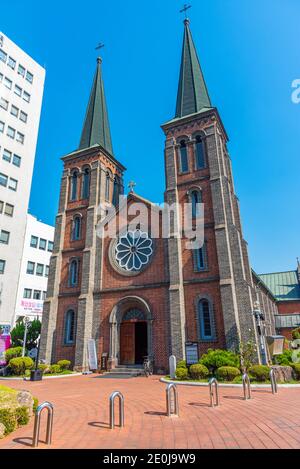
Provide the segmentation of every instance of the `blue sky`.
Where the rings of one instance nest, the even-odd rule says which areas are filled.
[[[45,222],[53,224],[57,208],[62,164],[59,157],[77,148],[97,57],[96,45],[103,41],[106,47],[102,50],[104,79],[115,155],[127,167],[126,182],[132,178],[137,182],[136,192],[156,202],[162,202],[164,187],[163,134],[159,126],[174,116],[183,31],[182,19],[179,11],[183,2],[176,0],[122,0],[51,1],[15,0],[1,4],[1,29],[36,60],[46,67],[47,75],[29,211]],[[300,106],[291,102],[291,82],[300,76],[299,20],[300,16],[300,0],[216,0],[208,2],[193,0],[189,13],[192,31],[213,105],[217,106],[230,139],[229,149],[232,160],[236,191],[240,201],[244,235],[249,244],[251,264],[257,272],[279,271],[295,268],[296,256],[300,256],[299,234],[300,230],[299,203],[300,153]]]

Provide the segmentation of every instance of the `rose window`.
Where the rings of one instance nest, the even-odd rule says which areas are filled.
[[[139,271],[143,266],[147,265],[153,252],[153,242],[146,232],[143,232],[139,230],[129,231],[119,237],[116,244],[115,249],[115,257],[117,262],[121,268],[129,272]]]

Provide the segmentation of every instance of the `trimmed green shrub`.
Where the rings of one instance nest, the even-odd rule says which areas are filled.
[[[274,356],[274,363],[283,366],[290,366],[292,362],[292,355],[293,351],[291,350],[285,349],[282,354]]]
[[[239,368],[240,364],[240,360],[239,355],[233,352],[225,350],[218,349],[214,350],[210,348],[207,353],[203,354],[199,362],[204,365],[213,373],[219,368],[225,366],[229,366]]]
[[[16,417],[18,425],[26,425],[29,421],[30,417],[29,415],[29,411],[28,407],[24,406],[20,407],[17,407],[16,410]]]
[[[57,365],[60,366],[61,370],[67,370],[69,369],[71,365],[71,361],[67,360],[61,360],[57,362]]]
[[[300,380],[300,363],[294,363],[291,365],[293,369],[296,376],[296,379],[299,380]]]
[[[295,341],[295,339],[299,339],[300,337],[300,328],[295,328],[297,329],[292,330],[292,337]]]
[[[22,355],[22,347],[14,347],[7,349],[5,352],[5,359],[8,364],[10,360],[14,358],[21,357]]]
[[[4,424],[5,430],[5,435],[6,435],[14,431],[17,427],[17,420],[16,413],[14,409],[2,408],[4,409],[0,409],[0,423]]]
[[[241,373],[239,369],[235,367],[227,366],[222,366],[217,369],[216,374],[217,378],[221,380],[230,381],[234,380],[237,377],[241,375]]]
[[[29,357],[20,357],[16,358],[10,359],[9,366],[11,369],[13,374],[18,375],[26,374],[25,373],[25,371],[33,368],[34,364],[33,360]]]
[[[190,366],[189,372],[193,380],[194,379],[201,379],[205,378],[209,375],[209,371],[207,367],[205,365],[199,364],[194,364]]]
[[[186,361],[184,360],[180,360],[177,364],[177,368],[187,368]]]
[[[43,373],[43,375],[46,371],[50,369],[50,365],[44,364],[39,364],[38,366],[38,370],[39,368]]]
[[[59,365],[58,364],[54,364],[50,366],[50,373],[53,374],[57,374],[61,372],[61,369]]]
[[[180,380],[187,380],[188,378],[188,369],[186,368],[180,367],[176,369],[176,378]]]
[[[270,369],[268,366],[264,365],[253,365],[249,370],[249,372],[252,377],[258,381],[265,381],[269,379]]]

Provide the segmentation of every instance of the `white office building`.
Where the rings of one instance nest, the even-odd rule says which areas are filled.
[[[30,192],[43,94],[45,75],[45,70],[6,36],[0,32],[0,326],[8,328],[13,325],[14,320],[25,233]]]
[[[43,308],[43,301],[46,297],[50,258],[53,250],[54,227],[38,221],[34,216],[28,214],[27,221],[24,246],[20,272],[15,312],[15,321],[21,316],[27,316],[32,320],[36,318],[41,320]]]

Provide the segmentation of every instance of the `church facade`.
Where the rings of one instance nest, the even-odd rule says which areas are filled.
[[[101,68],[101,58],[97,62],[97,66],[81,137],[79,148],[62,158],[64,166],[56,225],[53,254],[51,258],[47,297],[44,308],[39,357],[49,362],[70,358],[75,369],[83,370],[88,368],[87,344],[89,339],[95,339],[99,361],[103,353],[108,354],[110,366],[141,364],[145,355],[153,357],[155,370],[163,373],[168,367],[168,358],[172,353],[179,359],[185,358],[185,342],[197,342],[199,355],[209,348],[237,349],[240,343],[252,340],[256,342],[260,361],[260,339],[254,312],[257,300],[264,304],[265,330],[268,335],[274,333],[274,316],[277,310],[276,302],[266,286],[250,268],[247,245],[243,237],[238,200],[235,193],[230,159],[226,145],[228,138],[217,109],[211,103],[187,18],[184,22],[184,37],[175,118],[161,126],[165,136],[164,164],[166,181],[164,202],[181,207],[188,202],[195,208],[199,202],[204,203],[204,246],[192,250],[187,248],[178,217],[171,218],[171,234],[168,238],[151,236],[151,221],[149,217],[146,230],[141,224],[134,230],[128,228],[128,221],[118,209],[115,216],[119,228],[115,238],[99,237],[96,230],[100,217],[98,206],[104,203],[118,207],[119,196],[124,193],[123,178],[125,168],[113,153]],[[154,205],[131,190],[124,200],[128,211],[135,203],[143,203],[149,213]]]

